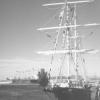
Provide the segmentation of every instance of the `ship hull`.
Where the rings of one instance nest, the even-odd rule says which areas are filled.
[[[57,100],[91,100],[91,93],[90,89],[80,88],[69,88],[65,87],[67,88],[58,87],[54,87],[53,90],[54,94],[56,97],[57,98],[59,99]]]

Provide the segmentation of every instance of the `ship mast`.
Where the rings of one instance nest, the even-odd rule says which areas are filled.
[[[77,34],[77,28],[86,27],[94,26],[99,25],[100,25],[100,24],[95,23],[89,24],[77,25],[77,18],[76,9],[77,4],[88,3],[94,1],[92,0],[77,1],[73,1],[69,2],[68,0],[65,0],[65,2],[56,3],[46,4],[42,5],[45,6],[50,6],[63,5],[63,6],[59,15],[59,26],[51,27],[46,27],[37,29],[41,31],[50,30],[57,30],[57,34],[56,39],[53,50],[43,51],[39,51],[38,54],[51,55],[52,55],[51,64],[53,60],[55,54],[63,54],[63,57],[60,70],[59,75],[61,74],[62,66],[63,66],[63,62],[64,62],[66,58],[67,60],[67,67],[68,73],[67,71],[68,75],[67,75],[69,78],[70,74],[70,65],[71,67],[70,62],[71,64],[73,63],[74,68],[76,72],[77,79],[78,79],[79,73],[79,60],[81,59],[82,61],[85,59],[81,58],[81,56],[82,54],[87,53],[95,53],[99,50],[90,49],[92,50],[88,49],[83,49],[81,46],[81,38],[82,38],[79,34],[78,32]],[[63,50],[57,50],[57,47],[58,41],[60,37],[61,34],[63,36],[62,41],[62,46]],[[86,80],[85,76],[84,79]]]

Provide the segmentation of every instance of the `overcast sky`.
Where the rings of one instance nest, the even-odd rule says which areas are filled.
[[[56,17],[48,24],[46,24],[51,17],[55,15],[55,13],[59,14],[59,11],[61,6],[46,8],[48,7],[42,7],[41,5],[45,3],[56,2],[62,1],[60,0],[0,0],[0,78],[12,75],[11,73],[15,73],[15,71],[20,70],[27,70],[33,68],[35,65],[35,69],[38,65],[38,67],[43,67],[47,68],[50,62],[50,57],[40,55],[36,54],[36,51],[53,49],[52,48],[52,40],[55,38],[49,39],[46,35],[46,33],[37,31],[36,29],[40,27],[47,26],[51,26],[54,21]],[[93,23],[98,22],[96,23],[100,23],[100,0],[95,0],[95,2],[79,5],[78,6],[77,14],[78,24]],[[79,32],[83,35],[88,37],[83,39],[83,44],[84,48],[89,48],[89,49],[93,48],[98,49],[100,50],[100,26],[96,26],[88,29],[86,28],[82,29],[81,28]],[[95,55],[85,55],[86,63],[86,67],[89,73],[100,75],[99,73],[100,67],[100,53],[99,53]],[[92,32],[95,33],[90,37],[87,35]],[[53,34],[52,32],[52,36],[54,36]]]

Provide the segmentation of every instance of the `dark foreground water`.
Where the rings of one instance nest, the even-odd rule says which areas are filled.
[[[63,94],[62,97],[62,98],[57,99],[57,97],[55,97],[53,93],[48,92],[44,92],[42,88],[38,85],[34,85],[36,84],[32,85],[0,85],[0,100],[69,100],[65,98]],[[92,99],[90,100],[98,100],[96,99],[95,99],[95,95],[96,91],[94,91],[95,89],[92,90],[95,92],[92,92],[92,97],[91,95]],[[71,100],[76,100],[76,99],[72,97],[73,99]],[[83,100],[83,98],[80,98],[80,100]],[[100,100],[100,98],[98,99],[99,100]],[[59,95],[61,95],[60,93]]]
[[[53,94],[43,92],[42,88],[37,85],[0,85],[0,100],[56,100],[56,99]]]

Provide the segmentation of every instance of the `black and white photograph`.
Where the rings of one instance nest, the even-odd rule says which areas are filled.
[[[100,100],[100,41],[100,0],[0,0],[0,100]]]

